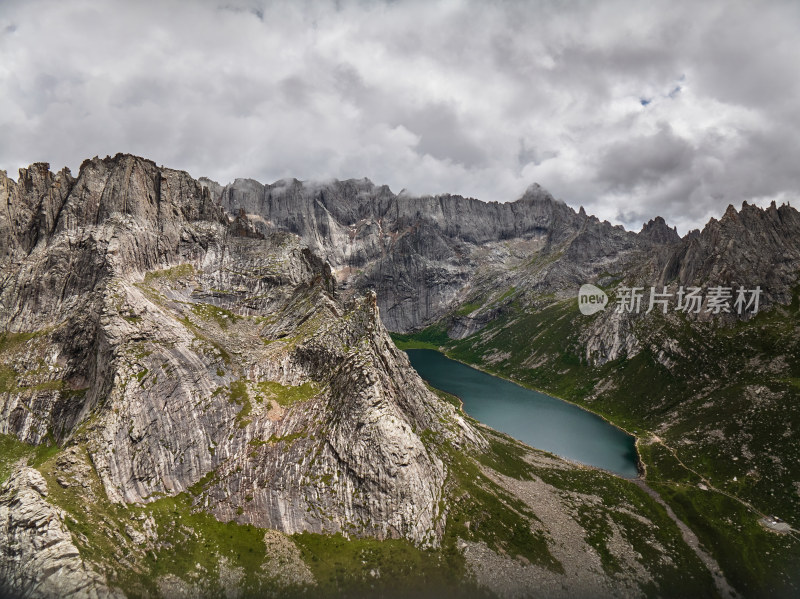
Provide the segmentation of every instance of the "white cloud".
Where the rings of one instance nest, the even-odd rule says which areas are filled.
[[[12,170],[38,160],[76,168],[85,157],[127,151],[224,182],[247,176],[267,182],[286,177],[313,179],[362,177],[419,193],[459,193],[487,200],[512,201],[534,180],[574,206],[635,228],[659,213],[684,231],[742,201],[796,200],[800,186],[800,82],[796,76],[796,56],[800,55],[800,5],[791,2],[737,3],[604,3],[360,2],[200,2],[5,2],[0,19],[0,167]]]

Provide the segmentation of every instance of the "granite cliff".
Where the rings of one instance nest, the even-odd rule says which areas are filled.
[[[218,195],[223,206],[231,213],[246,212],[262,231],[284,230],[296,233],[330,262],[338,279],[349,287],[375,289],[384,322],[391,331],[406,332],[430,324],[456,306],[482,273],[508,276],[507,271],[536,255],[549,256],[564,255],[564,262],[573,271],[621,258],[636,250],[645,251],[678,241],[678,234],[659,219],[647,226],[639,236],[572,209],[537,185],[532,185],[519,200],[507,203],[487,202],[451,195],[416,197],[394,194],[385,186],[378,187],[367,179],[305,184],[291,179],[264,186],[256,181],[239,179],[224,188],[207,182],[210,191]],[[563,273],[562,280],[549,282],[554,287],[584,272]]]
[[[380,322],[373,295],[340,302],[328,265],[289,234],[262,236],[240,221],[230,220],[202,186],[184,174],[129,156],[85,162],[77,179],[64,170],[54,176],[43,163],[21,171],[18,183],[2,178],[0,236],[4,241],[0,296],[3,350],[3,398],[0,404],[0,431],[30,444],[81,444],[110,502],[140,503],[183,492],[202,481],[196,500],[219,518],[292,533],[308,531],[406,538],[419,544],[439,544],[444,466],[414,431],[428,430],[481,444],[481,437],[447,404],[437,400],[417,377]],[[28,485],[41,494],[40,483]]]

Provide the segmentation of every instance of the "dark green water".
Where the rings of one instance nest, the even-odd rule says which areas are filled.
[[[595,415],[567,402],[527,389],[508,381],[485,373],[448,358],[439,352],[431,350],[407,350],[412,365],[421,377],[437,388],[458,396],[463,402],[465,411],[472,417],[531,446],[589,465],[600,467],[626,477],[637,477],[637,455],[634,438]]]

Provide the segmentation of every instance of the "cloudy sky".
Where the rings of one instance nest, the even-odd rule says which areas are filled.
[[[787,201],[800,208],[800,2],[779,2],[415,2],[186,2],[0,1],[0,166],[15,177],[17,168],[41,160],[77,171],[82,159],[127,151],[225,183],[242,176],[269,182],[286,177],[313,179],[364,177],[415,193],[457,193],[485,200],[513,201],[534,181],[575,207],[636,230],[657,214],[684,232],[722,214],[728,203]]]

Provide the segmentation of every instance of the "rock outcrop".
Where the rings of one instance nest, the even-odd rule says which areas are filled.
[[[712,219],[697,235],[689,235],[673,250],[664,268],[663,279],[685,285],[709,283],[725,285],[745,285],[748,289],[760,285],[764,292],[765,305],[772,303],[785,304],[791,302],[791,292],[798,279],[800,268],[800,212],[788,205],[776,206],[774,201],[766,210],[744,202],[739,212],[731,205],[720,220]]]
[[[0,353],[3,387],[0,399],[0,432],[37,445],[50,437],[62,445],[83,444],[111,502],[138,504],[193,489],[197,502],[220,518],[291,533],[307,531],[408,539],[418,544],[437,546],[443,526],[442,493],[446,470],[434,447],[421,440],[423,430],[461,444],[484,442],[457,413],[428,390],[383,328],[374,294],[340,299],[329,265],[290,233],[259,233],[242,215],[229,219],[204,186],[187,175],[130,155],[85,162],[75,179],[66,170],[53,176],[44,164],[21,171],[18,184],[2,176],[3,279],[0,283],[0,326],[5,332]],[[37,477],[32,470],[12,477],[12,490]]]
[[[80,597],[90,599],[124,599],[124,594],[109,587],[103,577],[86,565],[72,541],[72,537],[64,521],[64,512],[46,502],[48,492],[46,482],[37,470],[28,467],[19,469],[9,481],[0,488],[0,577],[0,593],[3,597],[48,598],[57,597]]]

